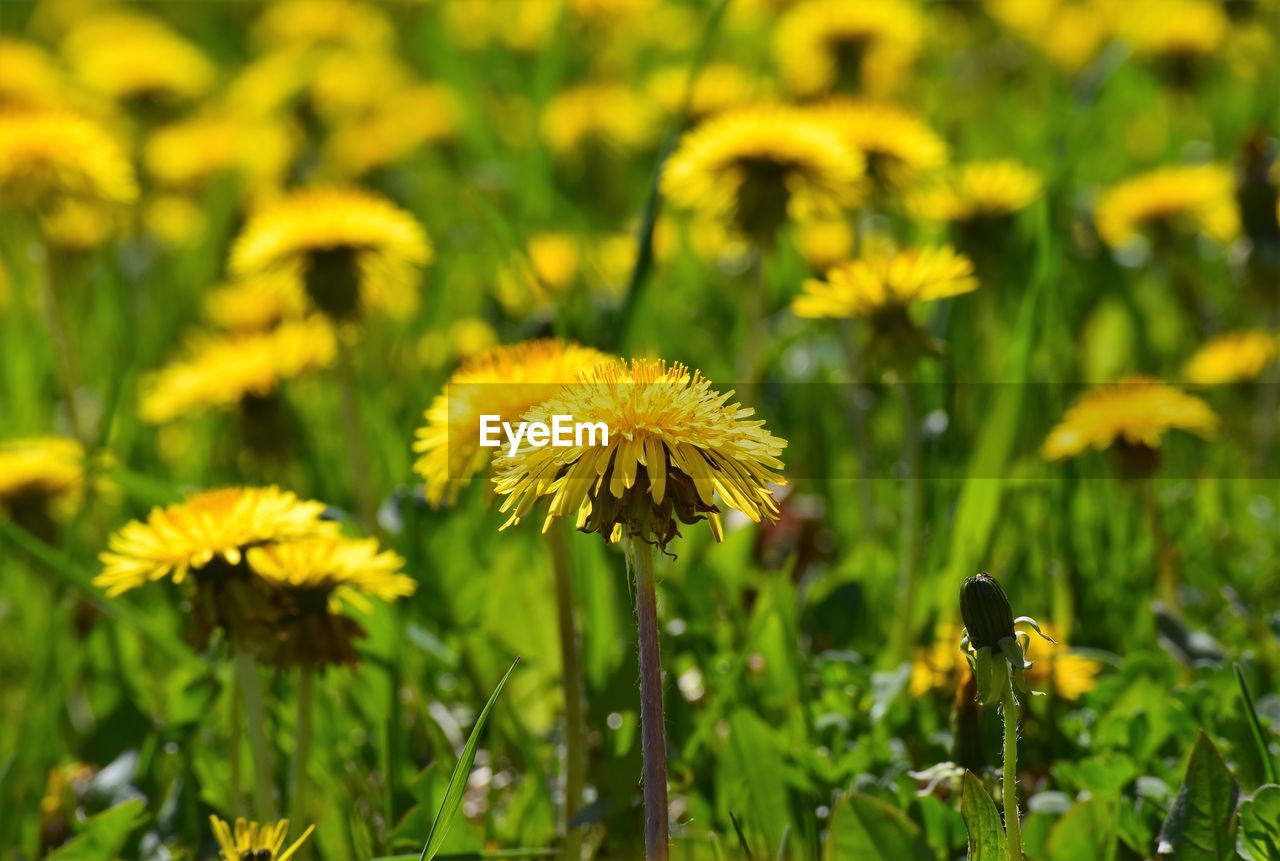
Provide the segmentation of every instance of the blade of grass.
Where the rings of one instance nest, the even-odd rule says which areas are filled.
[[[417,861],[431,861],[436,857],[460,806],[467,781],[474,761],[481,736],[490,714],[505,685],[521,660],[517,657],[496,687],[478,717],[455,766],[439,810],[434,820],[425,845]]]
[[[1233,662],[1233,668],[1257,750],[1264,778],[1264,783],[1271,784],[1278,783],[1276,767],[1267,745],[1266,734],[1255,709],[1252,697],[1243,674],[1242,668],[1238,662]]]

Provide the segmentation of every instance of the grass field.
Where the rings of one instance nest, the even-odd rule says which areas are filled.
[[[0,860],[504,858],[1071,861],[1280,859],[1280,4],[1207,0],[351,0],[0,0]],[[566,415],[607,425],[607,443],[488,450],[478,445],[481,414],[516,423]]]

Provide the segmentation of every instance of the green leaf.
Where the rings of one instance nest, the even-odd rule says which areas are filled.
[[[1118,843],[1118,824],[1113,801],[1099,798],[1094,798],[1074,805],[1052,828],[1046,846],[1046,853],[1050,861],[1115,861]]]
[[[1262,774],[1266,783],[1273,784],[1280,783],[1274,762],[1270,754],[1266,740],[1266,733],[1256,712],[1251,694],[1248,687],[1240,663],[1233,663],[1235,676],[1257,751]]]
[[[117,857],[132,834],[146,819],[144,803],[140,800],[132,799],[98,814],[89,819],[76,837],[46,856],[46,861],[103,861]]]
[[[854,792],[837,803],[832,813],[830,828],[824,851],[824,861],[934,861],[934,855],[922,836],[919,827],[900,810],[880,799]]]
[[[1280,858],[1280,785],[1269,784],[1260,788],[1251,799],[1242,804],[1239,811],[1240,846],[1244,854],[1256,861],[1269,861]]]
[[[961,798],[961,811],[968,834],[968,861],[1002,861],[1005,854],[1005,837],[1000,815],[993,800],[979,779],[969,770],[964,775]]]
[[[474,761],[481,736],[493,707],[511,675],[521,660],[517,657],[500,681],[479,715],[453,771],[442,803],[433,823],[426,842],[419,857],[419,861],[431,861],[438,853],[461,804],[463,795]]]
[[[1230,861],[1235,858],[1236,806],[1239,794],[1239,786],[1214,744],[1202,730],[1199,734],[1190,758],[1183,784],[1161,830],[1158,840],[1158,855],[1177,861]]]

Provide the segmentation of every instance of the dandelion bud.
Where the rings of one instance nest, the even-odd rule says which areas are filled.
[[[997,648],[1002,639],[1015,637],[1013,616],[1009,601],[999,582],[984,572],[968,578],[963,584],[960,593],[961,614],[970,642],[975,649],[986,647]]]

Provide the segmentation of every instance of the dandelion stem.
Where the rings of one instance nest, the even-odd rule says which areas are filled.
[[[662,679],[652,549],[650,545],[630,536],[627,540],[627,556],[635,578],[639,657],[643,775],[643,797],[646,823],[645,832],[646,861],[667,861],[669,844],[668,827],[667,767]]]
[[[570,821],[582,808],[586,760],[585,723],[583,704],[582,674],[571,585],[572,566],[566,534],[562,524],[556,522],[545,535],[551,559],[554,574],[562,668],[562,683],[565,713],[565,738],[564,835],[562,857],[568,861],[581,861],[582,829],[569,826]]]
[[[758,385],[758,378],[761,368],[761,349],[768,339],[768,294],[764,268],[765,245],[761,244],[756,248],[748,275],[748,301],[744,303],[746,318],[743,330],[744,341],[741,346],[737,371],[739,387],[744,402],[750,402]]]
[[[230,771],[230,809],[239,811],[241,803],[242,781],[242,730],[240,717],[241,701],[240,682],[237,674],[233,674],[230,696],[229,731]]]
[[[1171,537],[1165,528],[1156,493],[1155,481],[1149,477],[1142,480],[1141,490],[1146,519],[1155,545],[1157,571],[1156,572],[1157,592],[1166,605],[1175,610],[1180,607],[1177,565],[1175,550]]]
[[[78,369],[75,354],[61,294],[61,281],[58,263],[60,255],[56,249],[46,248],[46,300],[60,380],[66,403],[67,415],[73,435],[82,444],[87,446],[89,442],[77,403]]]
[[[903,499],[901,529],[900,568],[898,585],[899,605],[893,655],[898,662],[909,660],[913,640],[916,603],[919,584],[920,552],[920,534],[923,485],[920,476],[921,448],[919,425],[912,385],[909,381],[898,383],[898,389],[902,404],[902,424]]]
[[[242,649],[237,649],[235,659],[236,672],[244,705],[251,754],[255,775],[253,789],[255,813],[260,821],[275,819],[272,757],[266,734],[265,711],[255,663],[250,655]]]
[[[338,347],[338,366],[342,403],[343,425],[351,470],[358,518],[363,529],[367,532],[373,532],[376,528],[376,510],[370,476],[363,432],[361,425],[356,375],[353,357],[355,346],[354,339],[345,339]]]
[[[1003,774],[1002,786],[1005,821],[1007,855],[1008,861],[1023,861],[1021,842],[1016,783],[1017,775],[1017,748],[1018,706],[1013,687],[1013,681],[1011,677],[1005,681],[1003,706],[1004,728]]]
[[[312,667],[304,666],[300,672],[297,694],[297,719],[295,731],[295,747],[291,773],[290,818],[297,822],[307,822],[307,768],[311,745],[315,672]]]

